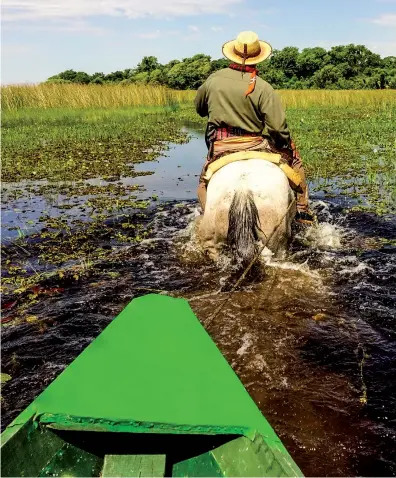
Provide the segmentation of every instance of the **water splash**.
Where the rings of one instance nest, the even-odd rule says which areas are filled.
[[[263,277],[258,281],[245,281],[240,288],[230,295],[222,290],[235,272],[226,253],[217,265],[202,257],[192,223],[198,217],[195,202],[165,205],[150,217],[151,237],[142,243],[117,251],[111,264],[102,264],[100,273],[116,269],[120,276],[114,279],[93,275],[67,295],[39,304],[40,323],[46,324],[47,330],[43,334],[34,322],[4,329],[2,356],[5,371],[14,377],[4,388],[6,419],[10,419],[95,337],[132,297],[156,289],[187,298],[197,316],[205,326],[256,402],[307,475],[325,476],[336,471],[341,476],[367,476],[367,470],[382,470],[386,477],[396,473],[396,463],[393,457],[395,429],[392,422],[395,418],[393,375],[396,371],[396,353],[394,287],[392,280],[396,272],[396,252],[390,247],[364,249],[365,241],[351,245],[351,237],[375,236],[378,230],[388,231],[390,227],[376,220],[374,229],[366,218],[363,222],[364,232],[356,226],[359,216],[354,216],[354,222],[327,203],[316,203],[320,218],[318,227],[305,229],[297,234],[285,260],[276,260],[268,254],[263,260]],[[217,318],[211,324],[206,320],[226,297],[231,297]],[[56,364],[55,370],[47,366],[49,362]],[[362,375],[365,387],[362,394]]]
[[[238,350],[236,352],[237,355],[244,355],[249,347],[251,347],[252,343],[252,337],[250,333],[246,333],[242,338],[242,344]]]

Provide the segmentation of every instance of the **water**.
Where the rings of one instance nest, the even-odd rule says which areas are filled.
[[[207,152],[203,136],[194,130],[188,129],[191,139],[187,144],[181,146],[177,146],[169,152],[169,156],[159,157],[157,162],[143,163],[137,165],[135,169],[140,172],[148,169],[154,173],[152,176],[146,176],[144,179],[145,194],[151,195],[156,194],[162,200],[172,200],[176,199],[181,200],[196,199],[197,195],[198,178],[205,160],[205,156]]]
[[[3,389],[3,428],[88,345],[132,298],[153,290],[187,298],[191,306],[306,476],[396,476],[396,331],[396,247],[387,241],[396,238],[396,218],[344,211],[349,199],[344,197],[327,199],[320,195],[310,197],[320,222],[318,227],[297,231],[287,258],[281,261],[268,260],[261,277],[252,280],[229,296],[226,290],[238,277],[227,256],[215,265],[203,258],[194,238],[194,219],[197,215],[196,184],[205,152],[202,137],[194,142],[177,147],[158,163],[139,166],[155,171],[153,175],[138,179],[139,184],[147,180],[148,194],[157,193],[162,200],[174,198],[160,210],[152,210],[146,220],[154,228],[151,236],[141,244],[123,247],[115,251],[113,258],[100,263],[93,273],[68,287],[61,294],[44,296],[31,310],[39,319],[3,329],[2,352],[2,370],[14,377]],[[213,310],[228,296],[228,301],[216,318],[212,319]],[[44,285],[50,289],[58,284],[52,278]]]
[[[202,135],[191,129],[186,129],[191,136],[190,142],[184,145],[176,145],[170,150],[169,155],[160,156],[156,161],[145,162],[135,165],[134,169],[137,174],[147,174],[148,170],[152,174],[131,178],[121,178],[119,184],[130,186],[144,186],[144,190],[137,189],[134,193],[138,199],[145,199],[156,195],[160,201],[196,199],[196,194],[198,179],[205,158],[206,148]],[[56,192],[41,196],[30,193],[14,200],[10,198],[10,191],[22,185],[16,183],[3,185],[2,222],[1,226],[2,242],[24,235],[28,235],[40,230],[40,218],[45,210],[50,217],[57,217],[61,216],[71,219],[89,220],[87,215],[78,207],[87,200],[89,196],[83,196],[78,199],[71,199]],[[95,186],[111,184],[109,182],[99,179],[86,180],[86,184]],[[47,181],[25,181],[21,187],[47,185]],[[63,205],[73,206],[69,209],[60,209]]]

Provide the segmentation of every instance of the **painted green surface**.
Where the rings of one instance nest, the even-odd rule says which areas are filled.
[[[216,461],[211,453],[205,453],[198,456],[175,464],[172,469],[172,477],[189,477],[193,476],[197,478],[200,477],[204,478],[207,477],[219,477],[224,476],[223,472]]]
[[[224,476],[248,476],[273,477],[296,476],[299,471],[292,460],[285,460],[283,454],[279,452],[276,448],[268,446],[261,436],[259,435],[252,441],[244,437],[237,438],[212,451],[211,453],[219,467],[223,472]]]
[[[192,435],[196,434],[203,435],[217,435],[221,434],[226,435],[243,435],[250,436],[252,431],[248,427],[204,425],[195,426],[166,422],[160,423],[147,421],[125,420],[113,420],[84,417],[84,418],[69,415],[49,414],[43,413],[40,417],[40,423],[45,424],[51,429],[64,430],[86,431],[86,430],[99,432],[104,431],[135,433],[168,434],[187,434]]]
[[[86,477],[99,476],[103,463],[103,459],[86,451],[74,446],[69,443],[64,443],[63,447],[56,452],[51,460],[42,470],[38,476],[42,477],[55,476]]]
[[[2,436],[1,457],[1,476],[6,477],[13,477],[17,476],[24,477],[39,476],[41,471],[58,451],[61,449],[64,444],[62,440],[46,429],[39,430],[36,423],[29,419],[23,426],[21,426],[12,438],[4,441]]]
[[[102,477],[165,477],[165,455],[106,455],[102,472]]]
[[[44,414],[42,421],[56,426],[68,428],[73,424],[78,427],[93,430],[101,427],[113,431],[155,431],[159,429],[169,433],[239,433],[253,439],[257,433],[262,434],[270,448],[279,450],[290,460],[288,453],[223,356],[193,313],[186,300],[151,294],[133,300],[85,350],[47,388],[10,426],[22,423],[32,416]]]
[[[229,442],[211,451],[178,463],[173,466],[172,475],[176,477],[189,476],[198,476],[202,477],[213,476],[254,477],[274,477],[297,476],[300,472],[292,460],[285,460],[283,454],[278,452],[267,445],[259,434],[253,441],[245,437],[240,437]]]

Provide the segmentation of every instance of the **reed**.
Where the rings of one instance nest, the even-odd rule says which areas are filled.
[[[6,111],[16,110],[24,108],[40,108],[44,109],[57,108],[88,108],[92,107],[107,108],[127,106],[131,107],[140,106],[164,106],[190,100],[188,92],[173,91],[163,86],[139,85],[89,85],[67,84],[41,84],[39,85],[9,85],[1,88],[2,102],[2,108]]]
[[[378,109],[386,108],[389,106],[396,105],[396,90],[387,90],[278,90],[283,104],[287,108],[307,108],[317,106],[338,106],[342,107],[357,106],[369,106]]]
[[[44,84],[37,85],[15,85],[5,86],[1,88],[3,110],[8,111],[26,108],[39,108],[43,109],[58,108],[106,108],[148,106],[161,106],[193,102],[196,92],[191,90],[181,91],[172,90],[162,86],[144,85],[110,85]],[[355,106],[370,106],[381,109],[396,104],[396,90],[278,90],[283,104],[287,108],[307,108],[315,106],[338,106],[342,107]]]

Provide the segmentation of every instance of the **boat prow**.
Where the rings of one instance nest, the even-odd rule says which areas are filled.
[[[294,477],[303,475],[230,366],[193,313],[187,301],[160,295],[150,294],[131,301],[126,307],[86,349],[5,429],[1,436],[1,476],[100,476],[104,477],[167,476],[253,476],[257,477],[276,476]]]

